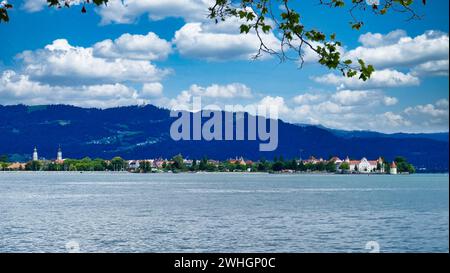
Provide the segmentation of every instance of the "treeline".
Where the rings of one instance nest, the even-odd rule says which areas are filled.
[[[238,160],[237,162],[208,160],[208,158],[204,156],[201,160],[193,159],[191,164],[185,164],[183,157],[181,155],[177,155],[167,162],[163,164],[162,168],[164,171],[179,172],[185,172],[189,171],[194,172],[200,171],[211,172],[278,172],[289,170],[295,172],[305,172],[309,171],[314,172],[336,172],[337,170],[334,162],[320,162],[315,164],[309,163],[305,164],[297,159],[285,160],[281,157],[275,157],[273,161],[268,161],[264,159],[260,159],[258,162],[254,162],[242,164]],[[139,171],[144,173],[154,171],[154,168],[150,167],[150,162],[142,161],[140,163]]]
[[[97,159],[93,159],[86,157],[80,160],[74,159],[65,159],[62,163],[47,161],[33,161],[27,162],[25,166],[25,170],[36,171],[122,171],[127,170],[128,166],[127,161],[126,161],[120,157],[115,157],[111,160],[106,160],[98,158]]]
[[[414,166],[408,162],[406,158],[402,157],[396,157],[395,160],[394,160],[397,166],[397,171],[400,173],[415,173],[416,171]],[[390,166],[391,165],[387,164],[387,170],[389,173]]]

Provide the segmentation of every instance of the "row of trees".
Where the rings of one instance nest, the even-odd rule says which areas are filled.
[[[396,162],[397,167],[397,171],[400,173],[415,173],[416,171],[413,165],[408,162],[405,157],[396,157],[394,161]],[[389,164],[388,167],[389,168],[390,168]],[[388,170],[389,172],[389,169]]]
[[[0,155],[0,170],[6,170],[9,164],[8,156],[6,155]]]
[[[200,160],[194,159],[191,164],[186,164],[182,156],[178,155],[171,159],[168,163],[164,163],[162,167],[163,171],[182,172],[190,171],[195,172],[195,171],[218,172],[240,172],[244,171],[259,172],[280,172],[284,170],[288,170],[304,172],[308,171],[331,172],[336,172],[336,166],[333,161],[325,162],[320,162],[316,164],[308,163],[306,164],[296,159],[285,161],[282,157],[276,158],[272,161],[268,161],[263,159],[255,163],[250,163],[243,164],[239,162],[222,161],[222,162],[211,161],[206,157],[204,157]],[[151,172],[152,168],[149,162],[141,160],[139,170],[141,172]]]
[[[128,166],[126,161],[120,157],[115,157],[111,160],[108,161],[100,158],[94,159],[88,158],[90,157],[86,157],[80,160],[74,159],[67,159],[62,163],[46,161],[33,161],[27,162],[25,166],[25,170],[36,171],[122,171],[127,170]]]

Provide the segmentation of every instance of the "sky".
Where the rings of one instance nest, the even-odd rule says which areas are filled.
[[[190,105],[193,96],[201,96],[203,104],[257,104],[278,106],[280,118],[290,123],[317,124],[332,128],[350,130],[369,130],[389,133],[400,132],[448,132],[449,124],[449,6],[449,1],[427,1],[427,5],[415,4],[414,8],[422,19],[410,20],[407,14],[390,12],[383,16],[377,16],[360,10],[355,14],[366,22],[360,31],[351,29],[348,8],[336,9],[320,5],[318,0],[292,1],[292,5],[301,15],[301,20],[307,27],[320,30],[327,34],[334,33],[343,44],[340,50],[343,56],[354,60],[360,58],[375,66],[376,71],[368,82],[344,78],[334,71],[317,64],[317,57],[311,52],[305,51],[305,63],[301,68],[298,61],[280,62],[276,57],[265,55],[254,61],[252,57],[258,49],[259,43],[255,33],[239,34],[239,20],[233,18],[217,25],[206,17],[212,0],[111,0],[107,7],[87,6],[87,14],[80,13],[81,6],[76,4],[70,8],[48,8],[43,0],[8,1],[15,6],[9,13],[11,22],[0,25],[0,105],[24,104],[28,105],[67,104],[85,107],[106,108],[120,106],[150,104],[168,108],[178,105]],[[266,43],[275,47],[280,45],[278,33],[270,33],[263,36]],[[277,1],[273,0],[275,8],[279,9]]]

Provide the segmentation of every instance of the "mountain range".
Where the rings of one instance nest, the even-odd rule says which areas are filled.
[[[11,161],[26,161],[30,159],[34,147],[36,146],[41,157],[53,159],[59,146],[63,149],[64,157],[73,158],[92,157],[109,158],[120,156],[126,159],[169,158],[180,153],[187,158],[200,158],[204,156],[211,158],[222,160],[239,156],[253,160],[264,158],[270,160],[276,156],[287,158],[306,158],[312,156],[326,158],[332,156],[347,157],[358,159],[365,157],[372,159],[382,156],[390,162],[397,156],[405,157],[420,170],[433,172],[438,171],[448,171],[449,151],[448,133],[424,134],[388,134],[366,131],[346,131],[302,124],[292,124],[279,120],[279,144],[277,150],[270,152],[259,152],[259,142],[246,140],[240,141],[173,141],[170,136],[170,127],[175,118],[169,116],[169,111],[152,105],[119,107],[106,109],[86,108],[64,105],[50,105],[36,106],[14,105],[12,106],[0,106],[0,154],[7,154]]]

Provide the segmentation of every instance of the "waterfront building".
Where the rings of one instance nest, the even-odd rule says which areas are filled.
[[[236,157],[235,159],[230,159],[227,161],[231,164],[247,165],[246,164],[246,162],[242,156],[240,158]]]
[[[347,157],[344,162],[348,163],[350,167],[350,171],[354,172],[365,173],[379,172],[383,173],[384,171],[384,166],[383,161],[381,157],[376,160],[369,160],[365,157],[360,160],[351,160]]]
[[[321,161],[317,159],[313,156],[310,156],[309,159],[305,160],[304,163],[307,164],[316,164],[320,162]]]
[[[10,164],[7,168],[8,170],[15,171],[25,170],[26,164],[26,163],[15,162],[15,163]]]
[[[193,166],[193,160],[189,159],[183,159],[183,162],[185,166],[189,168]]]
[[[135,170],[139,169],[140,165],[140,162],[137,160],[129,160],[128,163],[128,169],[132,170],[136,171]]]
[[[334,156],[336,157],[332,157],[329,161],[331,162],[335,162],[333,163],[335,164],[337,169],[339,169],[341,165],[344,161],[339,158],[340,157]]]
[[[398,173],[397,166],[395,162],[392,162],[390,166],[390,174],[392,175],[396,175]]]

